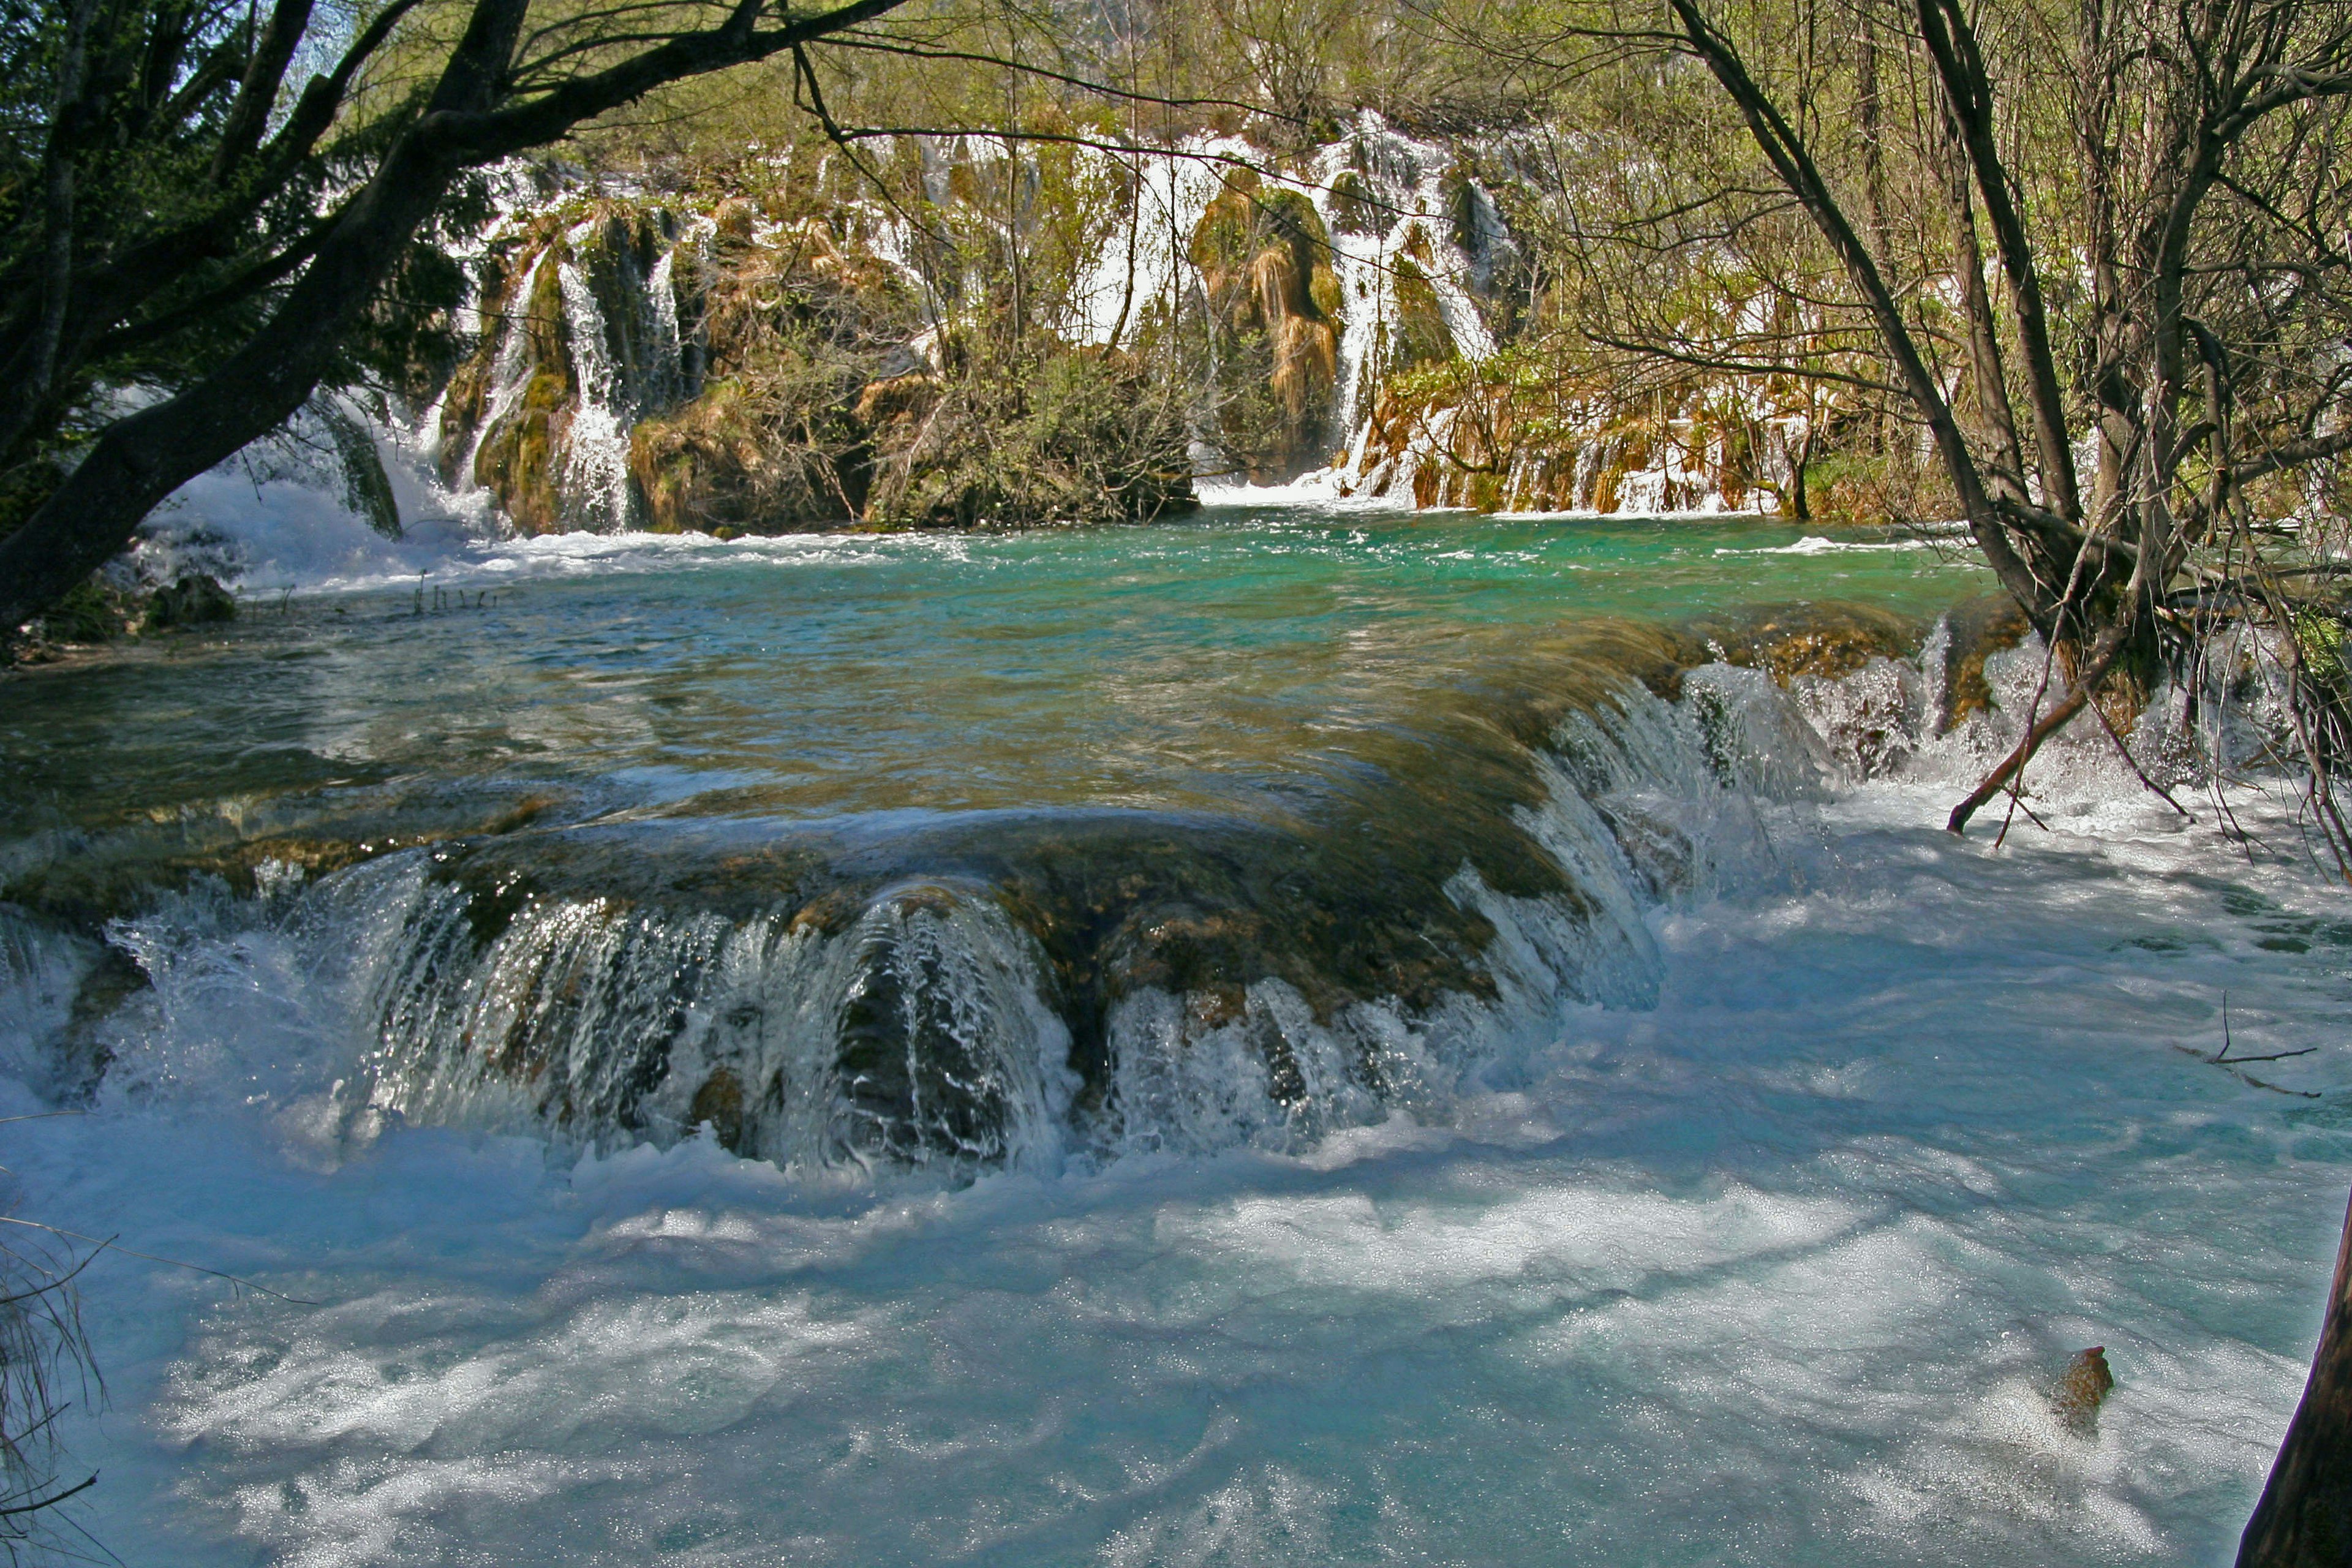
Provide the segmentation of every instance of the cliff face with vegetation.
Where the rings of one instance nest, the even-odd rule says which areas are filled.
[[[1487,142],[1413,139],[1365,112],[1328,142],[1284,156],[1217,138],[1145,158],[1076,150],[1050,163],[966,140],[905,143],[880,184],[835,161],[555,178],[509,202],[475,257],[462,358],[442,381],[423,430],[445,484],[482,493],[516,529],[742,532],[1148,520],[1194,504],[1194,480],[1280,485],[1310,477],[1330,492],[1479,510],[1805,510],[1797,476],[1832,423],[1817,392],[1695,377],[1635,384],[1564,354],[1534,305],[1528,243],[1513,232],[1511,164]]]
[[[1200,306],[1214,350],[1221,399],[1214,412],[1213,435],[1241,473],[1255,483],[1280,483],[1327,460],[1337,409],[1340,331],[1347,309],[1332,265],[1329,230],[1311,202],[1294,191],[1273,189],[1244,171],[1226,177],[1223,190],[1209,202],[1191,238],[1190,258],[1199,277]]]
[[[773,532],[845,526],[970,526],[1141,519],[1192,505],[1183,412],[1137,355],[1034,332],[1014,336],[987,308],[947,310],[893,254],[873,211],[781,184],[760,195],[623,193],[593,185],[518,207],[490,237],[479,260],[470,353],[450,374],[426,423],[441,479],[456,490],[485,490],[501,514],[524,532],[640,528],[659,531]]]

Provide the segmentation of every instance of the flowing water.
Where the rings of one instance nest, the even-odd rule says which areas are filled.
[[[2137,786],[2096,731],[2060,744],[2001,848],[1935,826],[2031,697],[2040,661],[1984,639],[1981,574],[1917,542],[1737,521],[1515,520],[1227,504],[1181,526],[999,536],[376,542],[307,557],[249,541],[247,618],[0,684],[0,1110],[85,1110],[4,1129],[20,1214],[251,1279],[276,1296],[116,1254],[82,1277],[109,1399],[67,1435],[103,1479],[77,1519],[125,1560],[210,1563],[2221,1563],[2301,1387],[2352,1159],[2341,1043],[2352,931],[2281,808],[2244,788],[2222,801],[2271,847],[2238,848],[2201,794],[2186,821]],[[2074,1350],[2098,1342],[2120,1381],[2094,1433],[2070,1431],[2043,1394]]]

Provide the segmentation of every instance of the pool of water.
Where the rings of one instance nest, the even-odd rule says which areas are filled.
[[[1684,623],[1804,602],[1861,603],[1928,618],[1989,583],[1984,574],[1923,544],[1865,534],[1831,540],[1772,522],[1507,519],[1230,506],[1169,526],[971,536],[797,536],[763,542],[573,534],[440,554],[418,578],[393,582],[382,570],[320,574],[343,590],[278,600],[267,567],[248,577],[247,616],[233,627],[33,674],[0,689],[0,833],[249,808],[260,797],[394,783],[576,791],[588,809],[677,805],[814,818],[845,814],[1095,805],[1276,810],[1418,711],[1563,676],[1586,638],[1627,621]]]

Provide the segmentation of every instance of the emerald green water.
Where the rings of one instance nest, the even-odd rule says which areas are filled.
[[[739,542],[580,535],[507,543],[420,563],[425,576],[358,575],[279,603],[257,572],[244,620],[218,632],[180,633],[0,684],[0,837],[163,823],[175,832],[290,830],[311,816],[390,809],[383,832],[420,812],[474,816],[534,792],[562,800],[564,816],[653,809],[794,817],[1087,806],[1283,815],[1359,775],[1386,744],[1411,743],[1522,698],[1609,675],[1644,625],[1677,626],[1755,606],[1853,602],[1927,618],[1987,584],[1979,570],[1874,534],[1843,534],[1823,548],[1781,523],[1531,520],[1227,507],[1171,526],[979,536],[862,536]]]

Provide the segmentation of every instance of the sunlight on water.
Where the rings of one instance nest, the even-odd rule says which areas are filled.
[[[2003,847],[1936,829],[2034,681],[2032,648],[1984,661],[1985,711],[1948,712],[1972,573],[1898,541],[1813,539],[1773,523],[1643,524],[1287,510],[1119,533],[694,543],[624,536],[504,547],[436,570],[496,602],[440,605],[384,585],[296,596],[285,615],[0,686],[10,805],[0,825],[0,1021],[13,1052],[4,1112],[85,1093],[92,1114],[5,1130],[27,1213],[255,1279],[292,1301],[119,1256],[85,1277],[112,1401],[69,1438],[105,1479],[82,1518],[124,1560],[205,1563],[2213,1563],[2227,1554],[2300,1387],[2352,1161],[2342,1039],[2352,936],[2280,808],[2242,789],[2232,804],[2278,850],[2249,858],[2139,791],[2099,734],[2062,742]],[[2104,1342],[2120,1381],[2092,1435],[2070,1432],[2045,1396],[2071,1352]],[[2320,1049],[2249,1071],[2215,1065],[2225,997],[2239,1053]],[[1744,668],[1790,648],[1845,650],[1835,675]]]

